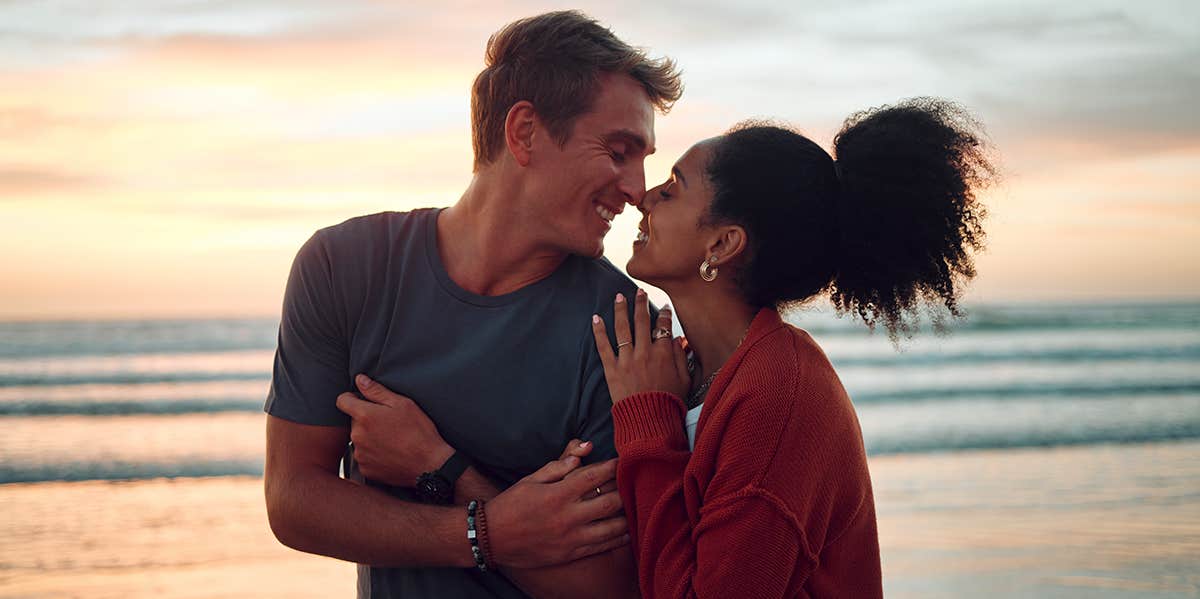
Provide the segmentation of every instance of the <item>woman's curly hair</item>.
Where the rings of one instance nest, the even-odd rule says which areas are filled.
[[[742,122],[718,139],[706,169],[715,194],[707,222],[736,222],[747,229],[750,244],[745,259],[736,265],[735,279],[751,304],[785,309],[827,291],[838,311],[856,314],[872,327],[882,321],[892,338],[912,332],[913,324],[905,317],[916,316],[925,302],[942,306],[952,315],[960,316],[958,300],[964,283],[975,276],[972,253],[983,248],[985,208],[977,201],[976,191],[992,183],[996,177],[981,124],[957,104],[934,98],[915,98],[893,105],[874,108],[850,115],[833,141],[835,159],[808,138],[785,127],[761,122]],[[933,311],[935,324],[940,323],[939,312]]]

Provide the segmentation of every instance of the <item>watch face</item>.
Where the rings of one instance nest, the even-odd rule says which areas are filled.
[[[428,503],[449,503],[453,500],[450,494],[450,484],[441,476],[435,472],[429,472],[423,474],[418,478],[416,488],[417,493],[421,501]]]

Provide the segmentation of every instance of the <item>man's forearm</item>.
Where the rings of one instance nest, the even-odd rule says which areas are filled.
[[[287,480],[267,481],[268,514],[273,531],[282,543],[295,549],[354,562],[384,567],[473,567],[474,563],[466,536],[466,513],[457,506],[432,506],[405,502],[376,489],[345,480],[331,473],[314,468],[295,471]]]
[[[500,567],[502,574],[529,595],[537,599],[548,599],[560,597],[577,599],[592,597],[603,598],[638,597],[637,577],[632,552],[629,545],[621,548],[564,564],[535,569],[520,569]],[[501,492],[493,482],[473,467],[466,470],[456,483],[455,492],[455,502],[463,505],[474,499],[490,500]]]
[[[502,569],[503,573],[525,593],[537,599],[622,598],[640,598],[637,576],[631,546],[627,545],[613,550],[564,564],[533,570]]]
[[[454,490],[454,500],[457,505],[465,506],[472,500],[490,501],[501,492],[497,485],[473,466],[467,468],[456,482]]]

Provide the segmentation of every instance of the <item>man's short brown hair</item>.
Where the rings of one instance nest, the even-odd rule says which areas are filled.
[[[578,11],[559,11],[522,19],[509,24],[490,37],[485,54],[485,69],[476,77],[472,91],[472,130],[476,169],[495,161],[504,149],[504,127],[508,112],[515,103],[524,100],[532,103],[537,114],[560,146],[569,139],[575,119],[590,110],[597,94],[600,73],[617,73],[629,75],[643,85],[650,100],[660,112],[666,113],[682,93],[682,83],[675,63],[669,58],[651,59],[640,49],[628,45],[592,18]]]

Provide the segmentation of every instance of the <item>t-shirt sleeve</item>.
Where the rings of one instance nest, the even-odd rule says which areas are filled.
[[[586,360],[583,391],[580,408],[581,422],[576,437],[584,441],[591,441],[595,446],[584,463],[593,463],[617,457],[613,436],[614,432],[611,412],[612,404],[602,365],[594,346],[594,342],[589,336],[588,342],[592,344],[592,349]]]
[[[292,265],[285,292],[271,384],[264,410],[271,415],[302,424],[336,426],[349,426],[349,418],[337,409],[335,404],[337,395],[354,389],[349,373],[347,340],[339,321],[335,300],[330,255],[319,230],[300,249]]]
[[[595,346],[594,338],[589,326],[583,350],[585,357],[584,385],[579,413],[582,419],[577,435],[579,439],[593,442],[596,446],[585,462],[592,463],[618,457],[614,441],[614,428],[612,414],[613,404],[600,358]],[[610,343],[615,345],[615,328],[610,314],[603,314]],[[651,322],[655,322],[658,315],[658,307],[650,304]],[[627,315],[632,327],[634,302],[626,302],[630,309]],[[635,287],[624,291],[629,298],[634,297]]]

